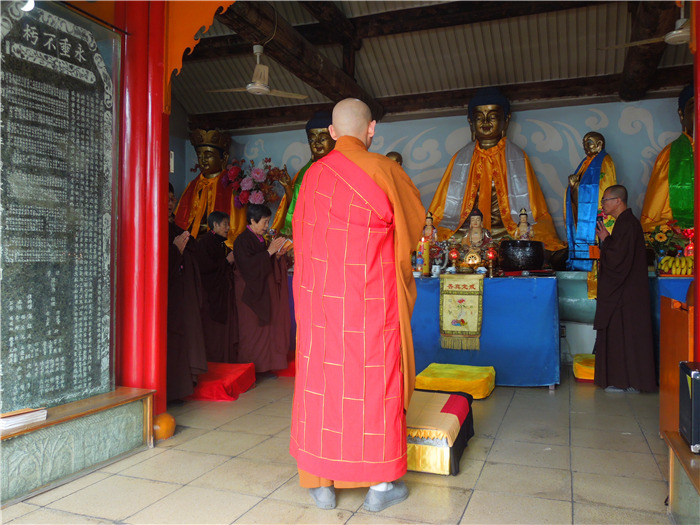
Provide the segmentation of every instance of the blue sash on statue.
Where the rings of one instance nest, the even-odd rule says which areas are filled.
[[[606,155],[604,148],[591,162],[581,178],[578,191],[578,220],[575,226],[571,202],[571,187],[567,185],[566,200],[566,226],[569,245],[569,257],[567,261],[567,270],[574,270],[591,271],[594,263],[590,258],[589,251],[589,246],[595,243],[595,230],[597,217],[600,177],[602,162]],[[575,172],[578,173],[585,159],[583,159]]]

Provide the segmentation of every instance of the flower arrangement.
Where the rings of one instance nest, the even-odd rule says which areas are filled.
[[[675,253],[682,253],[687,245],[692,241],[694,230],[691,228],[687,229],[683,229],[677,226],[677,221],[671,220],[666,224],[657,226],[650,232],[644,233],[646,245],[653,250],[657,256],[663,256]]]
[[[256,166],[254,161],[234,160],[227,168],[222,179],[222,184],[226,187],[231,186],[234,194],[234,205],[238,208],[242,208],[248,204],[265,204],[277,201],[280,197],[274,189],[274,182],[289,178],[286,165],[282,169],[271,166],[271,158],[264,158],[262,167]]]

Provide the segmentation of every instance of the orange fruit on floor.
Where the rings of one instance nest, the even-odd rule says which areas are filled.
[[[175,426],[175,420],[168,412],[159,414],[155,417],[153,426],[154,432],[154,437],[156,441],[170,438],[174,434]]]

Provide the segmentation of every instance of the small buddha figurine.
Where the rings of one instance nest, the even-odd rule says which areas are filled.
[[[422,235],[423,238],[433,243],[437,241],[437,229],[433,225],[433,218],[432,213],[428,212],[426,216],[425,224]]]
[[[489,230],[483,227],[483,214],[478,208],[474,208],[467,218],[468,229],[466,234],[462,240],[463,245],[469,248],[480,248],[491,242],[492,238]]]
[[[516,240],[533,240],[532,228],[528,221],[528,214],[526,208],[521,208],[519,215],[519,221],[518,226],[516,232]]]
[[[400,165],[398,166],[402,166],[403,159],[401,154],[395,151],[392,151],[388,153],[387,152],[386,157],[390,158],[395,161]]]

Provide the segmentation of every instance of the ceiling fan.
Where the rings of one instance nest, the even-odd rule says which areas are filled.
[[[260,63],[260,59],[263,54],[263,45],[257,44],[253,46],[253,52],[256,57],[256,63],[251,82],[244,87],[212,90],[207,90],[210,92],[246,92],[256,95],[269,95],[278,97],[298,99],[305,99],[308,97],[302,94],[287,92],[271,89],[268,83],[269,73],[269,66]]]
[[[675,23],[675,29],[662,36],[643,40],[636,41],[618,45],[600,48],[602,50],[616,49],[643,45],[664,42],[670,45],[676,45],[687,44],[690,40],[690,23],[689,16],[685,12],[685,1],[681,7],[680,18]]]

